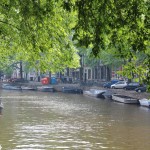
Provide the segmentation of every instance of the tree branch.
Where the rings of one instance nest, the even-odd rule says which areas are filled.
[[[4,21],[0,20],[1,23],[6,24],[15,28],[19,30],[20,32],[21,30],[21,29],[17,27],[16,26]]]

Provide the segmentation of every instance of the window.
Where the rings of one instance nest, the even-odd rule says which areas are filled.
[[[88,69],[88,79],[91,79],[91,69]]]

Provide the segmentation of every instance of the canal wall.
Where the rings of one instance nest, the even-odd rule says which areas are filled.
[[[145,98],[150,99],[150,93],[145,92],[139,93],[135,92],[137,91],[132,90],[116,89],[106,89],[101,86],[89,86],[77,84],[66,84],[60,83],[58,84],[50,84],[50,86],[54,87],[55,91],[60,92],[62,91],[62,87],[74,87],[79,88],[83,90],[96,89],[104,90],[108,90],[114,92],[114,93],[123,95],[128,96],[139,99]],[[42,83],[40,82],[29,81],[28,83],[21,83],[21,85],[34,86],[42,86]],[[3,83],[8,83],[6,82],[0,82],[0,89]]]

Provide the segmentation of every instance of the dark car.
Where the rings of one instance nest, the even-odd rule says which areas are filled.
[[[140,93],[141,92],[146,92],[147,88],[145,84],[144,86],[141,86],[135,89],[135,91]]]
[[[138,82],[132,82],[128,84],[127,83],[127,87],[126,85],[123,89],[128,90],[134,90],[139,87],[140,87],[140,83]]]
[[[111,88],[111,84],[112,85],[118,82],[120,80],[112,80],[109,82],[107,82],[103,84],[103,87],[106,88]]]

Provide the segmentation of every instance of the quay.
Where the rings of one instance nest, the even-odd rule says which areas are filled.
[[[92,86],[82,85],[78,83],[79,84],[73,84],[63,83],[60,83],[56,84],[48,84],[48,85],[53,87],[56,90],[54,91],[61,92],[63,87],[74,87],[82,89],[83,91],[85,90],[94,89],[103,90],[107,90],[101,86]],[[149,99],[150,97],[150,93],[145,92],[137,93],[136,91],[132,90],[116,89],[109,89],[109,91],[114,92],[117,94],[119,94],[132,97],[134,98],[141,99],[145,98]],[[36,86],[36,87],[44,85],[40,82],[30,81],[27,83],[18,83],[26,86]],[[0,88],[2,87],[2,83],[8,83],[6,82],[0,82]]]

